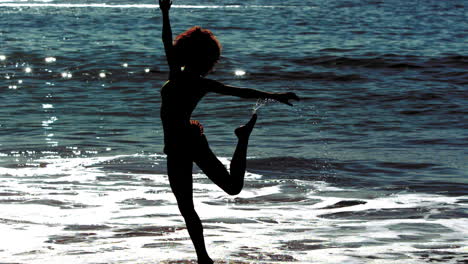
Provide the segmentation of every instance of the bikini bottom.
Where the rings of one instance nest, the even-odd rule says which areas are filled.
[[[181,133],[176,133],[179,135],[171,135],[171,139],[169,143],[165,143],[164,152],[167,155],[173,154],[182,155],[192,155],[194,151],[198,146],[202,142],[207,140],[203,140],[204,136],[204,127],[199,121],[195,120],[190,120],[190,130],[185,133],[181,131]]]

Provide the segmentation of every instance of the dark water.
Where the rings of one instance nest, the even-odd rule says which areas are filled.
[[[230,84],[275,92],[294,91],[302,98],[293,108],[270,102],[258,109],[259,119],[250,143],[248,171],[252,173],[243,197],[225,197],[202,177],[196,179],[202,187],[197,196],[207,209],[200,213],[212,226],[212,247],[218,260],[227,257],[240,261],[255,261],[319,263],[421,263],[432,261],[461,264],[467,257],[467,232],[468,154],[467,31],[464,1],[211,1],[176,1],[171,13],[174,34],[195,24],[213,30],[223,45],[223,58],[209,77]],[[174,252],[185,245],[188,257],[193,256],[184,230],[179,231],[182,238],[164,237],[163,242],[143,242],[141,247],[129,238],[152,238],[150,234],[178,232],[169,229],[139,230],[136,225],[177,225],[183,229],[165,180],[165,158],[162,154],[162,129],[159,117],[159,89],[168,74],[160,39],[161,19],[154,2],[114,1],[12,1],[0,1],[0,183],[1,231],[14,234],[22,227],[33,242],[28,252],[15,244],[0,245],[0,253],[9,256],[8,260],[32,263],[38,253],[42,261],[74,260],[86,252],[97,259],[120,264],[135,260],[122,257],[133,252],[149,262],[152,254],[140,252],[141,248]],[[195,111],[194,118],[202,122],[212,147],[220,157],[230,158],[236,142],[233,130],[248,120],[256,102],[209,94]],[[116,244],[117,249],[79,251],[95,235],[98,242],[126,237],[125,243]],[[46,247],[58,241],[68,241],[69,247],[51,255]],[[235,229],[229,220],[219,218],[232,211],[246,229]],[[265,231],[257,236],[261,242],[245,245],[250,228]],[[91,219],[77,228],[73,215],[80,216],[81,209]],[[121,214],[130,207],[136,211],[128,221]],[[236,234],[239,244],[221,242],[233,240],[227,230]],[[67,208],[73,211],[66,220],[60,220]],[[154,213],[166,205],[171,213]],[[220,209],[220,216],[208,214],[215,208]],[[273,245],[274,251],[266,252],[265,245]],[[38,228],[44,228],[46,235],[38,235]],[[172,259],[162,253],[156,259]],[[341,201],[351,202],[330,208]]]

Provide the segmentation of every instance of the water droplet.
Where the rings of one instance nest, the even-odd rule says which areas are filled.
[[[54,57],[46,57],[45,60],[46,63],[49,63],[56,62],[56,58]]]
[[[29,67],[27,67],[23,70],[27,73],[31,73],[32,71],[33,70]]]
[[[247,73],[243,70],[237,70],[233,73],[237,76],[243,76]]]
[[[275,102],[275,100],[271,99],[258,99],[256,103],[253,107],[253,111],[254,115],[256,113],[258,109],[262,107],[268,103]]]
[[[126,68],[127,66],[128,68],[128,64],[127,63],[123,63],[122,66]]]
[[[42,121],[42,126],[45,127],[49,127],[50,129],[49,125],[50,125],[56,121],[58,120],[58,118],[54,116],[52,117],[50,117],[50,119]]]
[[[107,75],[103,72],[99,73],[99,75],[100,78],[105,78],[106,76]]]
[[[148,69],[147,67],[144,71],[146,72],[144,73],[149,73],[150,71],[149,67]]]
[[[0,61],[2,61],[6,60],[6,56],[4,55],[0,55]]]
[[[52,104],[42,104],[43,109],[50,109],[54,108]]]
[[[71,73],[69,72],[62,72],[61,74],[62,78],[68,78],[68,79],[73,77]]]

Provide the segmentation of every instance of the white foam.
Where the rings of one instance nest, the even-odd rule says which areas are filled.
[[[0,241],[0,258],[7,262],[42,263],[76,263],[80,255],[72,255],[73,252],[93,252],[85,255],[87,263],[152,263],[173,258],[194,258],[193,249],[165,175],[133,174],[113,171],[98,165],[105,162],[139,158],[157,163],[164,155],[119,155],[103,157],[75,158],[59,158],[55,152],[50,152],[48,157],[30,162],[46,164],[45,166],[12,169],[0,167],[0,175],[7,173],[15,177],[0,177],[0,184],[5,192],[16,192],[22,195],[7,196],[12,202],[0,203],[1,219],[9,224],[0,224],[0,233],[31,241],[21,245],[20,240]],[[399,263],[391,254],[400,253],[409,256],[422,249],[414,249],[413,244],[442,243],[455,239],[466,241],[468,219],[371,219],[322,218],[322,214],[371,210],[426,207],[433,208],[461,206],[458,202],[467,197],[448,197],[440,195],[415,193],[401,193],[373,199],[359,199],[367,203],[354,206],[330,209],[322,208],[350,198],[339,197],[341,191],[360,191],[334,187],[330,183],[295,180],[274,181],[247,174],[246,187],[239,196],[228,196],[204,176],[199,174],[194,177],[194,199],[197,211],[207,227],[204,234],[213,259],[231,259],[246,247],[257,248],[253,254],[264,257],[268,254],[289,255],[296,259],[295,263],[361,263],[365,259],[372,263]],[[421,236],[431,231],[410,230],[401,231],[391,226],[402,223],[415,224],[439,224],[448,228],[446,233],[427,241],[410,242],[400,238],[401,234]],[[52,236],[70,236],[81,232],[65,230],[68,225],[104,225],[111,228],[106,230],[81,231],[100,239],[66,244],[44,243]],[[119,229],[130,229],[145,226],[170,226],[182,229],[159,236],[115,237]],[[303,192],[296,194],[307,199],[279,202],[266,200],[266,205],[261,204],[263,197],[271,198],[277,193],[283,195],[286,188],[290,189],[294,183]],[[313,250],[292,250],[282,247],[288,241],[302,241],[307,246],[318,246]],[[146,248],[142,246],[153,243],[165,243],[177,241],[173,246]],[[466,242],[454,242],[461,247],[446,249],[451,252],[462,252],[467,249]],[[326,191],[328,196],[337,190],[336,197],[320,196],[320,191]],[[361,248],[345,247],[346,243],[363,244]],[[47,205],[41,204],[56,200],[64,205]],[[366,256],[386,257],[376,262]],[[223,157],[223,164],[228,165],[230,159]],[[416,258],[401,263],[417,263]],[[146,201],[153,206],[140,206]],[[239,199],[252,202],[238,203]],[[241,256],[235,259],[245,260]],[[263,186],[253,188],[248,186]],[[314,204],[316,198],[319,202]]]

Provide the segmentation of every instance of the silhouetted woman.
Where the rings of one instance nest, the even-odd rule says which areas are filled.
[[[286,104],[291,105],[288,100],[299,100],[295,93],[268,93],[252,89],[234,87],[204,78],[212,69],[220,57],[221,46],[211,31],[198,27],[194,27],[179,35],[173,43],[169,17],[169,10],[173,1],[167,0],[158,0],[163,18],[163,24],[162,37],[166,55],[170,70],[169,79],[162,88],[161,92],[162,100],[160,113],[164,131],[164,151],[167,155],[167,162],[168,176],[171,188],[176,198],[180,212],[184,218],[188,231],[196,251],[199,264],[212,264],[213,262],[207,253],[204,241],[202,224],[194,208],[193,197],[192,167],[194,162],[213,182],[230,195],[238,195],[243,187],[248,143],[249,137],[256,121],[257,115],[253,115],[247,124],[236,129],[235,133],[238,138],[238,143],[232,158],[229,172],[211,150],[204,134],[202,125],[197,121],[191,119],[191,115],[197,104],[209,92],[246,98],[257,98],[274,99]]]

